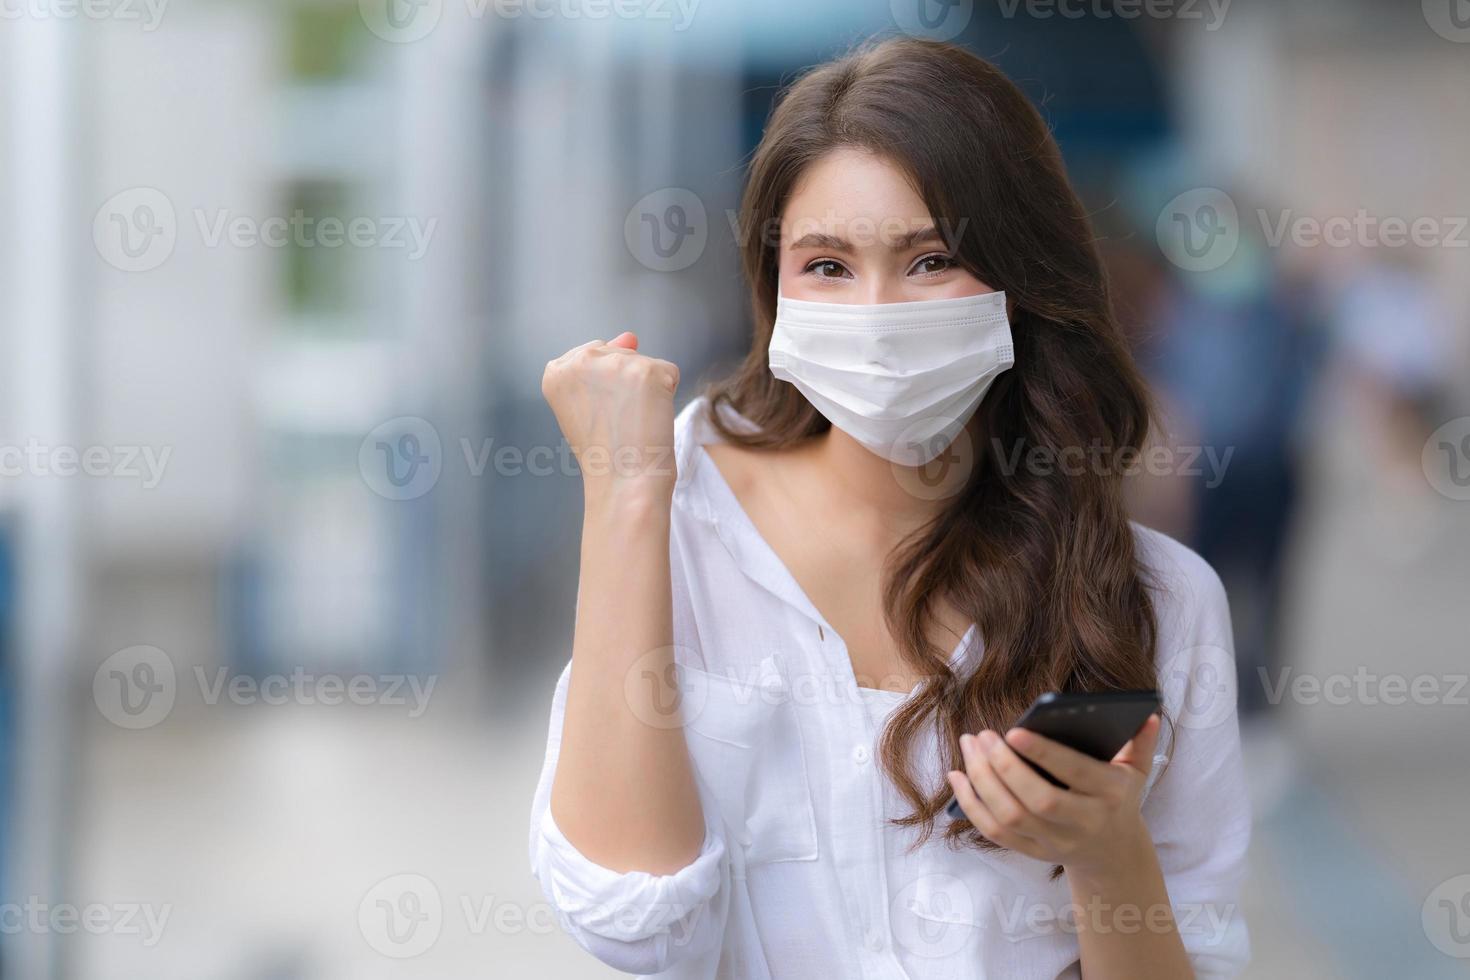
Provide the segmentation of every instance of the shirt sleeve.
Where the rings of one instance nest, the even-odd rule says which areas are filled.
[[[1177,544],[1182,575],[1166,577],[1165,591],[1173,594],[1168,615],[1161,614],[1158,653],[1159,681],[1167,720],[1161,741],[1164,769],[1156,774],[1142,811],[1156,846],[1179,933],[1200,980],[1238,977],[1250,960],[1249,934],[1239,905],[1251,827],[1251,813],[1243,769],[1236,706],[1236,678],[1228,602],[1218,575],[1199,556]]]
[[[532,805],[530,829],[530,866],[563,929],[593,956],[615,969],[639,975],[663,972],[679,961],[703,955],[716,947],[723,928],[729,884],[729,868],[723,836],[706,807],[706,836],[700,851],[690,864],[670,875],[612,871],[588,859],[562,834],[549,809],[550,794],[560,747],[570,663],[559,677],[553,700],[545,760]]]

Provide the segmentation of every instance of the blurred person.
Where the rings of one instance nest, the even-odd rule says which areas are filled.
[[[1222,575],[1234,599],[1237,676],[1241,716],[1249,720],[1269,708],[1263,672],[1270,675],[1280,666],[1286,563],[1301,500],[1301,466],[1315,383],[1323,356],[1319,293],[1310,275],[1287,275],[1249,228],[1243,228],[1234,255],[1219,270],[1174,272],[1155,296],[1154,308],[1145,312],[1147,344],[1139,359],[1169,409],[1160,415],[1162,438],[1198,448],[1198,464],[1187,477],[1191,524],[1185,539]]]
[[[1453,381],[1454,354],[1450,324],[1421,267],[1420,253],[1407,246],[1379,249],[1336,267],[1329,274],[1331,298],[1325,307],[1338,354],[1335,360],[1337,407],[1353,415],[1362,455],[1378,550],[1391,560],[1403,564],[1421,555],[1433,543],[1432,511],[1420,505],[1425,491],[1422,458],[1423,445],[1437,424]]]
[[[1010,726],[1040,693],[1153,689],[1207,651],[1232,649],[1227,598],[1214,570],[1180,543],[1126,520],[1117,455],[1136,452],[1148,429],[1149,398],[1114,318],[1090,227],[1045,124],[1021,92],[990,64],[952,45],[901,38],[866,46],[799,79],[779,102],[751,165],[740,221],[756,323],[751,353],[734,374],[675,414],[678,367],[642,352],[632,332],[583,344],[547,365],[542,388],[583,468],[585,510],[572,659],[556,686],[545,763],[532,806],[531,863],[565,930],[612,967],[658,977],[866,976],[1159,978],[1238,975],[1250,952],[1238,900],[1250,827],[1233,699],[1213,704],[1214,724],[1177,724],[1185,699],[1172,699],[1108,762]],[[1182,928],[1174,909],[1207,910],[1211,928]],[[1142,929],[1106,920],[1121,908],[1139,913]],[[1059,777],[1066,788],[1042,779],[1028,760]],[[952,794],[966,819],[944,815]]]

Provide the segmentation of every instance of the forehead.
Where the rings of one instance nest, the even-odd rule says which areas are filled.
[[[799,178],[782,214],[781,227],[783,241],[812,232],[840,235],[854,227],[885,225],[910,229],[932,225],[933,221],[922,198],[899,166],[886,158],[862,149],[845,147],[833,150],[809,165]]]

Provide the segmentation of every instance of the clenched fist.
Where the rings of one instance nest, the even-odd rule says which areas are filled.
[[[633,487],[671,496],[676,476],[673,449],[673,401],[680,374],[675,364],[638,353],[636,336],[627,331],[609,342],[597,340],[576,347],[547,364],[542,381],[543,394],[553,410],[563,434],[579,461],[588,498]]]

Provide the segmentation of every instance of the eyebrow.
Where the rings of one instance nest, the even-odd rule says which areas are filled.
[[[931,225],[914,229],[895,238],[889,247],[896,251],[903,251],[920,244],[946,244],[935,226]],[[791,243],[788,249],[819,248],[849,252],[856,251],[852,244],[840,237],[819,233],[809,233]]]

